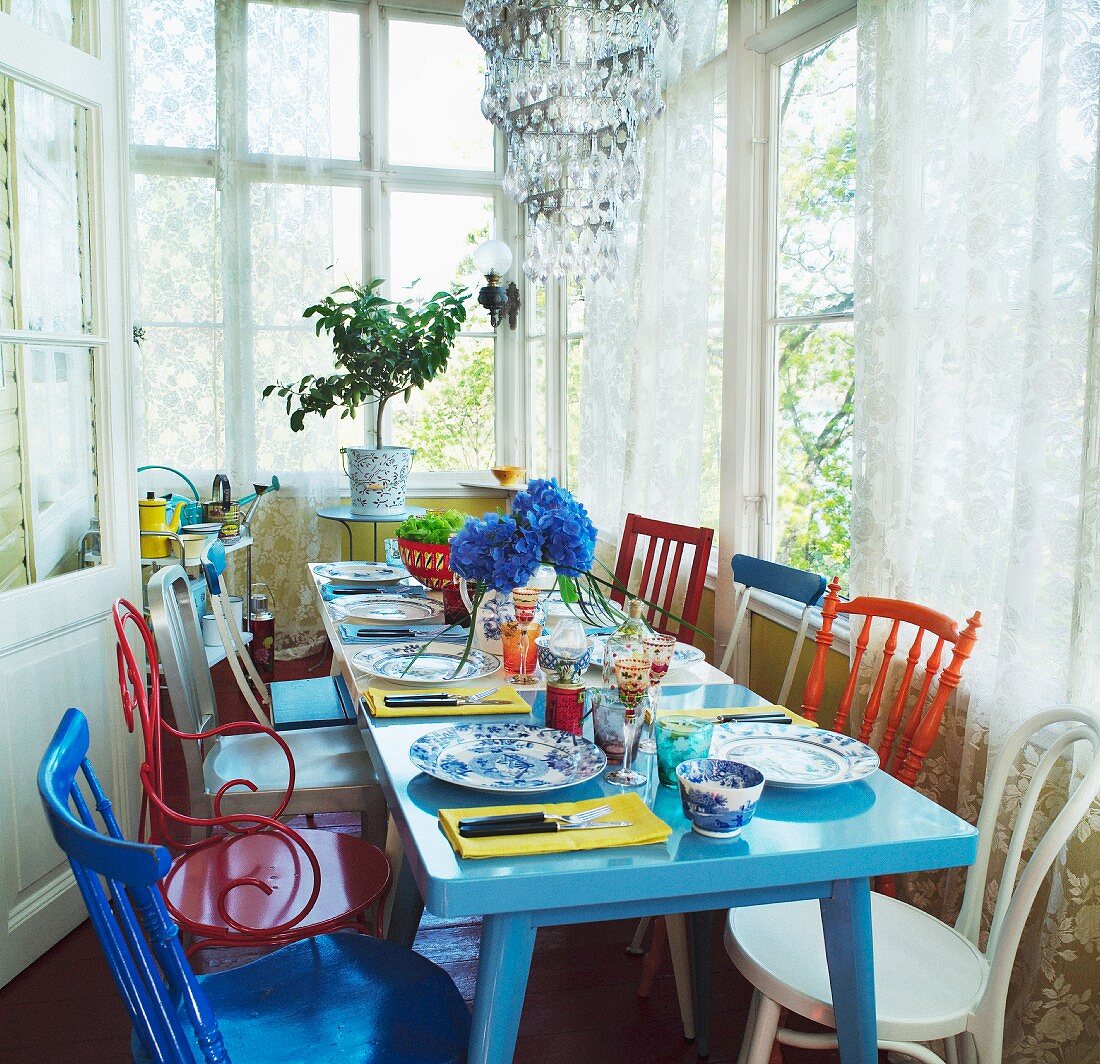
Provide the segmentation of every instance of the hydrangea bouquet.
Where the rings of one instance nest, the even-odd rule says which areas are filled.
[[[629,593],[595,557],[597,530],[583,505],[553,479],[534,479],[514,498],[511,515],[492,513],[482,518],[469,518],[450,541],[450,571],[468,581],[472,614],[469,638],[461,662],[465,662],[472,643],[478,609],[485,595],[491,590],[504,594],[527,585],[541,565],[553,566],[564,603],[570,604],[590,625],[618,625],[626,615],[608,597],[609,590]],[[606,575],[598,577],[592,569],[600,563]],[[645,602],[662,613],[668,612],[652,603]]]
[[[593,625],[619,624],[625,615],[608,597],[609,590],[625,591],[604,566],[605,576],[594,574],[597,531],[584,506],[553,479],[530,480],[527,489],[515,496],[511,515],[490,514],[480,519],[470,518],[451,540],[451,570],[469,582],[474,617],[484,595],[492,589],[504,594],[529,583],[539,566],[550,565],[555,570],[563,600]]]

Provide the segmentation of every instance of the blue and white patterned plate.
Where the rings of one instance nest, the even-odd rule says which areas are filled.
[[[584,782],[601,774],[606,767],[606,754],[589,740],[563,731],[522,724],[465,723],[431,732],[418,739],[410,749],[410,760],[422,771],[438,779],[474,790],[516,794],[556,790]]]
[[[826,730],[801,726],[758,723],[716,725],[711,748],[711,757],[741,761],[757,768],[764,775],[767,785],[786,788],[816,788],[857,781],[873,773],[879,766],[879,757],[871,748],[851,737]]]
[[[671,666],[683,666],[705,660],[705,653],[699,648],[678,642],[673,653]],[[598,667],[602,667],[607,636],[595,636],[593,642],[591,664]]]
[[[329,580],[348,585],[361,584],[373,584],[394,582],[405,579],[409,576],[407,570],[377,563],[347,561],[334,563],[313,565],[315,574]]]
[[[412,623],[420,623],[442,619],[443,615],[440,604],[434,600],[397,594],[378,594],[374,595],[353,596],[330,603],[330,610],[337,621],[354,621]]]
[[[424,650],[424,643],[396,643],[390,645],[362,651],[353,656],[352,663],[354,667],[377,678],[400,684],[443,686],[464,683],[491,676],[499,670],[502,663],[499,657],[471,648],[465,662],[461,662],[464,646]]]

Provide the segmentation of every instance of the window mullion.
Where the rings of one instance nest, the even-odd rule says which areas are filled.
[[[221,412],[227,465],[241,472],[251,471],[255,453],[254,405],[247,401],[252,392],[252,365],[251,254],[249,218],[249,186],[239,164],[247,148],[247,4],[218,5],[216,22],[218,154],[218,187],[221,217],[222,345],[224,408]]]

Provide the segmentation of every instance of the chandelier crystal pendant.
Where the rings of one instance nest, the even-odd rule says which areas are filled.
[[[663,28],[674,38],[678,33],[677,0],[465,0],[464,25],[486,53],[487,65],[482,111],[505,135],[509,155],[503,190],[526,210],[529,242],[523,271],[536,282],[574,274],[592,279],[611,275],[617,262],[616,230],[626,207],[637,198],[641,188],[642,164],[638,127],[662,114],[663,103],[656,49]]]

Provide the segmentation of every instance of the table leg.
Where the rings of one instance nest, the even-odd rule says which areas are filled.
[[[424,907],[422,899],[406,859],[402,856],[391,889],[392,900],[390,903],[388,924],[385,931],[385,937],[410,949],[416,937]]]
[[[483,921],[468,1064],[505,1064],[513,1059],[536,933],[536,928],[527,914],[520,913],[486,915]]]
[[[713,963],[713,952],[714,914],[709,911],[698,911],[689,915],[693,978],[694,1005],[696,1038],[696,1051],[698,1056],[705,1057],[709,1055],[711,971]]]
[[[354,560],[354,548],[353,531],[351,526],[348,522],[341,520],[340,523],[344,528],[348,535],[348,540],[349,544],[348,551],[348,560],[350,561]]]
[[[834,881],[831,897],[819,899],[840,1053],[843,1064],[873,1064],[878,1061],[871,918],[870,883],[868,879]]]

